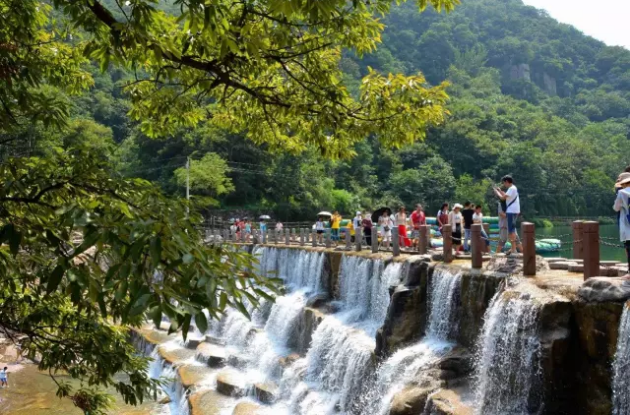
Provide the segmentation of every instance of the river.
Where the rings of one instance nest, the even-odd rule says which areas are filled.
[[[540,239],[545,237],[562,239],[562,252],[554,252],[542,255],[548,257],[558,257],[573,258],[572,250],[568,249],[572,246],[572,226],[555,226],[552,228],[536,228],[536,238]],[[600,256],[601,260],[616,260],[626,262],[626,254],[624,249],[619,247],[614,247],[600,244]],[[620,245],[619,236],[619,231],[617,225],[600,225],[600,239],[609,244]]]

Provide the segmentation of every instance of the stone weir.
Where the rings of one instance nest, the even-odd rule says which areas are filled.
[[[250,414],[354,414],[377,415],[454,414],[627,414],[612,402],[624,402],[630,394],[613,393],[613,371],[617,385],[623,385],[625,362],[614,367],[615,355],[630,348],[617,342],[623,307],[630,294],[620,278],[596,278],[584,283],[573,274],[549,269],[542,263],[538,277],[520,277],[507,260],[491,261],[481,270],[470,269],[470,260],[458,260],[448,265],[433,261],[431,256],[405,255],[393,258],[390,254],[340,251],[331,249],[275,245],[271,246],[242,246],[259,258],[259,273],[280,277],[286,284],[286,294],[249,311],[252,319],[230,310],[205,333],[193,332],[185,344],[179,335],[148,327],[133,332],[137,348],[154,359],[149,372],[153,378],[166,378],[164,389],[170,400],[171,415]]]

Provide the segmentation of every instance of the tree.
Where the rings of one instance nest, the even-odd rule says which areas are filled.
[[[174,172],[176,181],[180,187],[186,186],[187,176],[189,174],[189,184],[191,190],[198,191],[205,195],[203,204],[208,205],[217,204],[215,197],[232,192],[234,188],[232,181],[227,175],[230,169],[225,161],[217,153],[206,153],[201,160],[190,160],[189,172],[185,167],[179,168]]]
[[[54,157],[11,159],[0,167],[0,327],[7,333],[15,332],[27,335],[21,346],[29,357],[39,359],[39,369],[49,371],[54,378],[57,371],[66,371],[71,377],[82,379],[87,386],[76,389],[58,380],[60,397],[69,396],[85,413],[100,414],[107,401],[95,388],[113,386],[129,404],[142,401],[154,384],[146,373],[147,359],[138,356],[129,340],[128,327],[141,325],[148,316],[158,326],[165,315],[169,318],[171,331],[183,330],[184,339],[192,323],[205,332],[207,325],[206,311],[211,318],[217,318],[226,307],[234,307],[247,314],[244,301],[256,305],[261,297],[268,299],[277,286],[278,280],[261,278],[249,271],[252,266],[251,257],[217,247],[205,246],[192,225],[201,219],[194,213],[186,221],[184,204],[166,198],[152,185],[142,180],[113,178],[102,159],[87,152],[78,150],[71,152],[58,152]],[[112,377],[117,373],[129,374],[129,382],[117,381]]]

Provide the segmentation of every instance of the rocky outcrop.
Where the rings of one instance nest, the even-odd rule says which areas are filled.
[[[457,339],[458,343],[466,347],[470,348],[474,347],[484,322],[484,315],[489,304],[493,297],[499,289],[499,286],[506,276],[489,273],[483,273],[477,270],[468,269],[462,271],[460,295],[460,301],[458,305],[459,325],[458,324]]]
[[[578,292],[579,297],[586,302],[621,302],[630,299],[630,280],[620,277],[616,278],[604,277],[593,277],[584,282]]]
[[[254,383],[254,393],[257,399],[262,402],[267,404],[271,403],[275,400],[278,393],[278,386],[271,382],[267,382],[265,383]]]
[[[426,258],[419,256],[411,258],[404,263],[402,271],[403,279],[402,285],[409,287],[415,287],[421,285],[422,281],[427,279],[430,266],[430,262]]]
[[[163,345],[158,346],[158,353],[167,363],[172,364],[178,364],[190,359],[195,356],[195,352],[196,351],[179,347],[172,347],[169,345],[161,344]]]
[[[189,398],[189,403],[190,415],[220,415],[222,412],[228,398],[214,391],[208,389],[194,393],[192,393]]]
[[[609,415],[612,411],[612,391],[611,387],[612,377],[612,365],[616,349],[619,323],[623,308],[623,303],[609,302],[587,302],[580,300],[574,303],[577,331],[579,338],[577,357],[573,369],[574,377],[577,373],[578,389],[576,395],[576,403],[579,409],[578,414],[601,415]]]
[[[326,257],[324,263],[324,278],[327,282],[327,291],[333,299],[340,299],[340,293],[339,276],[341,261],[343,257],[343,253],[339,252],[326,252]]]
[[[207,343],[201,343],[196,350],[196,358],[197,360],[207,364],[209,366],[215,368],[224,366],[226,361],[226,353],[224,347],[213,344]]]
[[[325,316],[325,314],[318,310],[310,307],[305,307],[300,314],[294,328],[294,332],[289,341],[289,347],[301,354],[305,354],[309,347],[312,339],[313,334]]]
[[[395,395],[392,401],[389,414],[392,415],[416,415],[422,413],[427,401],[428,396],[433,392],[433,388],[416,386],[408,386],[400,392]]]
[[[203,366],[193,365],[183,365],[179,367],[178,366],[177,371],[178,375],[182,384],[185,388],[189,388],[193,386],[201,381],[212,373],[212,369]]]
[[[237,404],[232,413],[232,415],[256,415],[262,412],[261,406],[251,402],[242,402]]]
[[[216,376],[216,381],[217,385],[216,387],[216,391],[226,396],[236,397],[244,395],[245,390],[245,386],[240,378],[239,374],[233,370],[224,370]]]
[[[458,393],[452,390],[444,389],[433,394],[428,397],[426,406],[423,413],[425,415],[473,415],[473,408],[463,403]]]
[[[510,78],[512,80],[524,80],[531,83],[531,72],[530,65],[525,63],[520,63],[522,64],[512,65],[509,70]]]
[[[543,83],[545,92],[550,95],[554,96],[557,95],[557,83],[555,78],[551,76],[544,72],[543,77]]]
[[[391,298],[386,319],[383,326],[377,333],[375,354],[380,357],[385,357],[401,347],[407,345],[423,336],[425,332],[427,321],[427,296],[428,278],[421,278],[418,286],[414,287],[399,286],[394,291]],[[428,274],[432,273],[432,268],[426,273]]]

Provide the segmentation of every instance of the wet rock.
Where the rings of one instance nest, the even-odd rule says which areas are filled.
[[[457,347],[439,360],[436,366],[443,371],[454,373],[454,376],[448,380],[458,377],[462,377],[472,373],[474,369],[473,356],[467,348]],[[441,379],[445,379],[442,375]],[[448,373],[443,376],[448,376]]]
[[[162,405],[168,404],[172,402],[171,398],[168,396],[166,396],[161,399],[160,399],[158,403]]]
[[[171,364],[177,364],[185,361],[194,357],[195,355],[195,351],[181,347],[165,347],[165,345],[159,345],[158,348],[158,354],[167,362]]]
[[[326,281],[326,287],[327,291],[333,299],[340,299],[339,273],[340,269],[341,260],[344,254],[340,252],[333,252],[331,253],[326,253],[324,264],[324,281]]]
[[[294,332],[289,341],[289,347],[302,354],[306,353],[310,345],[313,334],[325,316],[321,311],[310,307],[305,307],[298,318],[297,323],[294,328]]]
[[[296,361],[300,359],[300,355],[296,353],[294,353],[287,356],[283,357],[280,358],[278,362],[279,366],[283,368],[286,368],[290,366]]]
[[[424,335],[427,321],[427,292],[428,278],[425,278],[420,281],[420,285],[413,287],[400,286],[396,288],[391,298],[386,319],[383,326],[378,330],[376,340],[376,348],[375,352],[378,357],[384,357],[420,338]],[[432,269],[428,272],[431,273]]]
[[[566,261],[561,261],[553,262],[549,263],[549,268],[552,270],[568,270],[570,266],[575,265],[577,265],[577,263],[568,261],[564,260]]]
[[[206,335],[205,338],[205,342],[208,343],[220,346],[225,346],[225,341],[223,340],[210,335]]]
[[[428,261],[421,257],[412,257],[406,261],[403,267],[402,271],[403,279],[402,284],[409,287],[417,286],[421,285],[421,281],[427,279],[428,272],[430,265]]]
[[[249,362],[245,357],[237,355],[229,355],[227,359],[227,364],[234,367],[242,369],[246,367],[247,366]]]
[[[498,290],[501,283],[505,279],[505,275],[490,273],[483,273],[477,270],[463,270],[461,278],[460,298],[457,312],[459,317],[459,321],[457,333],[457,341],[462,345],[469,348],[474,347],[480,332],[483,326],[485,312],[490,302]]]
[[[207,389],[191,394],[189,398],[189,403],[190,415],[221,415],[223,409],[229,401],[229,399],[215,391]]]
[[[422,413],[427,401],[428,397],[433,390],[432,388],[428,388],[416,386],[408,386],[400,392],[395,395],[391,403],[389,415],[416,415]]]
[[[577,357],[574,370],[574,377],[577,369],[577,377],[578,389],[575,395],[577,405],[582,409],[580,413],[592,415],[608,415],[612,413],[612,364],[616,350],[619,323],[623,308],[623,303],[613,302],[595,302],[575,301],[574,306],[579,339]]]
[[[257,404],[250,402],[242,402],[237,404],[232,413],[232,415],[256,415],[261,413],[261,406]]]
[[[588,302],[605,302],[609,301],[618,302],[630,299],[630,281],[623,278],[593,277],[584,282],[578,292],[579,297]]]
[[[318,294],[314,296],[309,298],[306,304],[306,307],[315,308],[319,308],[325,305],[329,298],[330,297],[326,294]]]
[[[472,408],[462,403],[460,396],[456,392],[447,389],[443,389],[429,396],[423,414],[428,415],[473,415],[474,412]]]
[[[196,350],[196,358],[197,360],[206,364],[211,367],[215,368],[224,366],[227,358],[226,353],[224,347],[209,343],[204,342],[199,345]]]
[[[570,272],[579,273],[583,273],[584,271],[584,266],[585,265],[576,263],[574,264],[569,265],[568,270]]]
[[[205,336],[204,338],[188,338],[186,342],[186,347],[189,349],[194,350],[205,340]]]
[[[189,388],[201,382],[205,378],[209,376],[213,373],[213,370],[207,367],[195,365],[182,365],[177,368],[177,371],[180,378],[182,384],[185,388]]]
[[[489,261],[486,270],[491,271],[508,274],[523,274],[523,259],[522,254],[512,254],[508,256],[500,255],[496,255]],[[550,265],[540,256],[536,256],[536,269],[538,273],[548,269]]]
[[[220,393],[226,396],[236,397],[243,396],[245,391],[245,387],[240,377],[240,374],[237,372],[229,370],[225,370],[218,374],[216,379],[217,385],[216,389]]]
[[[271,382],[267,382],[265,383],[258,383],[254,384],[254,392],[258,400],[262,402],[267,404],[271,403],[275,400],[277,395],[278,389],[277,385]]]

